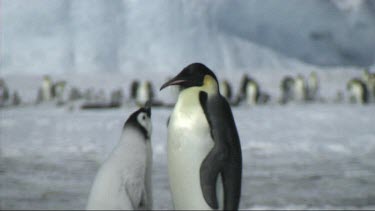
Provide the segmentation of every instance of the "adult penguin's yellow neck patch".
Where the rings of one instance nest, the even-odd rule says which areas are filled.
[[[218,91],[218,85],[216,81],[212,76],[208,75],[207,74],[204,78],[203,83],[203,90],[207,92],[209,94],[213,93],[217,93]]]

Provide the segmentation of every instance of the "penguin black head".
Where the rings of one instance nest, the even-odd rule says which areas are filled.
[[[131,127],[135,127],[136,129],[140,130],[143,135],[144,135],[145,139],[150,139],[151,134],[152,130],[151,115],[151,108],[147,102],[145,107],[142,107],[130,115],[126,122],[125,123],[123,128]]]
[[[204,83],[206,76],[211,76],[215,81],[218,85],[218,83],[217,79],[215,75],[209,68],[204,65],[200,63],[192,63],[186,67],[176,76],[162,85],[163,86],[159,89],[161,90],[168,86],[174,85],[178,85],[182,88],[180,89],[185,89],[191,87],[199,87],[204,85]]]

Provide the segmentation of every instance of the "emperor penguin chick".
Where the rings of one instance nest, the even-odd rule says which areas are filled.
[[[206,210],[216,209],[233,210],[237,210],[239,205],[241,190],[242,166],[242,158],[240,142],[232,112],[227,100],[220,94],[218,81],[214,73],[204,65],[200,63],[193,63],[183,69],[179,74],[169,81],[164,84],[161,89],[171,85],[179,85],[181,89],[177,102],[174,107],[168,126],[168,139],[167,148],[169,181],[171,190],[174,209],[193,210],[193,209]]]
[[[90,193],[87,206],[88,211],[96,209],[107,210],[120,209],[124,210],[147,209],[152,209],[151,171],[152,165],[152,152],[150,138],[152,130],[151,117],[151,108],[141,108],[133,113],[124,124],[123,131],[119,142],[109,157],[100,168],[97,174]]]

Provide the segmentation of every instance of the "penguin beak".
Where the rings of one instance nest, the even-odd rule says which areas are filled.
[[[161,86],[160,91],[166,87],[173,85],[180,85],[188,81],[184,79],[182,79],[178,76],[176,76],[176,77],[168,81]]]

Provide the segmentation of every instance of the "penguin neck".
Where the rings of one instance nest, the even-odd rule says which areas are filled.
[[[219,90],[222,95],[227,98],[229,95],[228,85],[227,84],[223,82],[223,83],[220,84],[220,86]]]
[[[131,169],[138,168],[137,164],[141,164],[141,166],[148,165],[150,156],[152,156],[151,145],[150,141],[145,139],[143,135],[135,128],[130,128],[130,127],[123,130],[120,140],[115,147],[107,161],[121,170],[124,168],[128,171]]]
[[[183,89],[180,93],[179,97],[179,101],[182,100],[186,99],[187,100],[191,99],[191,97],[196,97],[196,95],[199,96],[199,92],[203,91],[203,92],[207,93],[208,97],[219,94],[219,87],[217,82],[212,76],[208,75],[206,75],[203,80],[203,85],[201,86],[195,86]]]
[[[121,138],[118,144],[119,149],[120,148],[124,147],[125,148],[131,149],[140,148],[145,148],[145,147],[150,141],[149,139],[145,139],[145,137],[139,129],[135,127],[129,126],[131,127],[127,127],[123,130]]]

